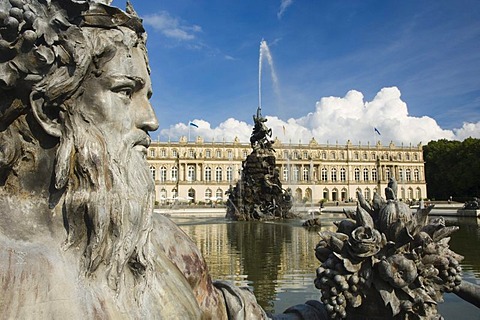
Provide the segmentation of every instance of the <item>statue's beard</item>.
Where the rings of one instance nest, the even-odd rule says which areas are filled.
[[[98,270],[105,270],[108,284],[114,290],[120,289],[119,284],[125,272],[130,271],[139,282],[144,282],[145,273],[149,271],[148,238],[152,227],[151,216],[153,210],[154,184],[143,154],[133,148],[126,137],[106,143],[103,134],[91,125],[77,127],[84,123],[72,123],[74,130],[70,130],[61,140],[57,154],[56,177],[57,183],[62,180],[62,175],[68,175],[66,186],[63,208],[64,221],[67,232],[66,248],[73,246],[85,248],[81,266],[87,275],[91,275]],[[129,137],[134,141],[136,137]]]

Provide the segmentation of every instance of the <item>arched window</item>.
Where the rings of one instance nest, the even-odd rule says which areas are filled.
[[[377,170],[378,169],[374,168],[372,170],[372,179],[373,181],[377,181],[378,180],[377,177]]]
[[[355,168],[354,171],[354,177],[355,181],[360,181],[360,170],[359,168]]]
[[[218,182],[222,181],[223,177],[222,179],[222,168],[220,167],[216,167],[216,181]]]
[[[164,166],[163,165],[160,169],[160,180],[161,182],[165,182],[167,179],[167,168]]]
[[[187,171],[187,181],[191,182],[195,181],[196,177],[195,179],[195,166],[191,165],[189,165]]]
[[[421,190],[422,189],[418,188],[416,190],[416,197],[418,200],[422,199],[422,195]]]
[[[165,188],[162,188],[160,192],[160,200],[166,200],[167,196],[167,192]]]
[[[150,170],[153,180],[157,179],[156,178],[156,170],[154,166],[150,166]]]
[[[410,169],[406,169],[406,181],[411,181],[411,171]]]
[[[171,173],[171,180],[173,181],[177,181],[178,177],[178,169],[175,165],[173,168],[172,166]]]
[[[211,200],[212,194],[212,190],[208,188],[205,191],[205,200]]]
[[[304,167],[303,170],[303,181],[308,181],[310,180],[309,173],[309,169],[308,167]]]
[[[321,180],[323,181],[327,181],[327,170],[325,167],[321,169]]]
[[[216,191],[216,200],[223,200],[223,190],[219,188]]]
[[[299,167],[295,165],[293,167],[293,181],[298,181],[299,179]]]
[[[391,176],[390,173],[390,168],[386,168],[385,171],[387,181]]]
[[[289,181],[289,170],[288,166],[284,166],[283,171],[283,180],[287,182]]]
[[[205,169],[205,180],[206,182],[210,182],[212,179],[211,168],[207,166]]]
[[[340,181],[346,181],[346,170],[345,168],[341,168],[340,171]]]
[[[404,179],[404,172],[402,168],[399,168],[399,181],[403,181]]]
[[[363,171],[363,180],[365,181],[369,181],[369,172],[368,168],[364,168]]]
[[[337,170],[336,168],[332,168],[331,171],[331,181],[337,181]]]
[[[230,167],[227,167],[226,172],[227,178],[227,180],[230,184],[233,180],[233,170],[231,166],[229,166]]]
[[[419,181],[420,179],[419,171],[418,169],[414,169],[414,181]]]

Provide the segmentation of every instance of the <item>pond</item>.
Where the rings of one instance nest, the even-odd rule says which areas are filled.
[[[315,271],[321,263],[314,257],[314,250],[319,239],[317,231],[309,231],[301,226],[303,220],[296,220],[273,222],[230,222],[221,217],[203,218],[202,217],[172,217],[173,219],[193,240],[201,250],[206,260],[213,279],[230,280],[238,286],[247,286],[254,292],[258,302],[268,313],[280,313],[289,307],[313,299],[320,300],[320,291],[314,287]],[[460,226],[460,230],[453,234],[449,248],[465,257],[462,263],[464,281],[480,284],[480,235],[479,218],[448,218],[447,224]],[[458,319],[460,314],[462,319],[480,319],[480,310],[452,294],[444,294],[445,302],[439,305],[439,310],[445,319]],[[322,229],[337,230],[332,222],[343,218],[336,215],[322,218]]]

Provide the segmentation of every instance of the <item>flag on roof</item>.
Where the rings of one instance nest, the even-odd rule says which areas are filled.
[[[378,135],[382,135],[381,134],[377,128],[374,128],[374,130],[377,134],[378,132]]]
[[[194,126],[194,127],[198,128],[198,125],[191,121],[189,123],[190,126]]]

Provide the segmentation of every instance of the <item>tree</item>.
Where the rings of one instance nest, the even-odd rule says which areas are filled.
[[[458,198],[469,198],[480,195],[480,139],[468,138],[462,142],[458,141],[441,140],[429,142],[423,149],[425,162],[425,173],[428,186],[428,197],[438,199],[446,199],[452,196]]]

